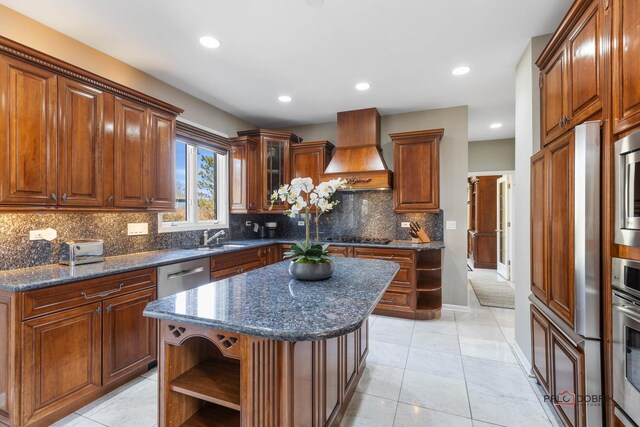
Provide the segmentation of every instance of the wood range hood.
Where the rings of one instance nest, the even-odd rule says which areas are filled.
[[[382,149],[380,143],[380,114],[376,108],[369,108],[360,110],[341,112],[337,113],[337,138],[336,149],[332,159],[324,172],[320,177],[322,181],[338,178],[346,179],[353,190],[390,190],[392,182],[392,173],[388,168],[382,156]]]

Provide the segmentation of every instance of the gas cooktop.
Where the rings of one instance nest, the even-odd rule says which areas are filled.
[[[354,243],[375,244],[386,245],[390,243],[392,239],[374,238],[363,237],[347,236],[334,236],[332,237],[327,237],[326,240],[328,242],[350,243]]]

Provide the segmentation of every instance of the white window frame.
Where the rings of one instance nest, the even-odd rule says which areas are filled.
[[[179,232],[229,228],[229,196],[228,192],[229,184],[228,161],[228,154],[224,155],[219,153],[214,149],[205,145],[199,145],[186,141],[182,141],[177,137],[177,141],[184,143],[187,147],[186,161],[187,165],[186,177],[187,193],[187,221],[164,222],[162,213],[158,214],[158,233],[164,233]],[[215,221],[198,221],[197,188],[197,151],[198,147],[212,150],[216,156],[217,166],[217,193],[218,219]],[[222,157],[225,161],[219,161]]]

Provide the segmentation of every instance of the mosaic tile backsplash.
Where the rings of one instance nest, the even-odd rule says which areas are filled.
[[[93,214],[37,213],[0,214],[0,270],[4,270],[58,263],[60,242],[82,238],[92,238],[103,239],[105,244],[105,254],[109,256],[194,245],[201,242],[202,231],[157,234],[157,215],[150,213],[99,213]],[[393,214],[393,193],[388,191],[338,193],[335,198],[341,201],[333,213],[324,215],[321,220],[321,237],[340,235],[383,238],[403,240],[409,239],[408,229],[401,228],[401,221],[418,221],[433,240],[443,240],[443,214],[398,214]],[[246,221],[256,222],[261,225],[268,221],[278,222],[278,238],[304,239],[304,227],[297,226],[298,218],[289,218],[281,214],[263,215],[232,215],[228,236],[233,239],[257,238],[252,227],[245,226]],[[51,227],[57,230],[58,238],[52,242],[42,241],[29,241],[29,231]],[[148,222],[150,234],[141,236],[127,236],[127,223]]]

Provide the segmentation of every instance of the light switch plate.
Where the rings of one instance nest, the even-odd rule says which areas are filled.
[[[128,226],[128,235],[131,236],[144,235],[148,235],[148,223],[129,223]]]
[[[246,227],[250,227],[252,224],[252,222],[250,221],[245,221],[245,225]]]
[[[454,230],[457,229],[457,222],[455,221],[446,221],[446,229],[450,230]]]
[[[305,222],[306,221],[300,220],[297,222],[298,226],[305,226]]]
[[[401,228],[410,228],[410,222],[401,222]]]

